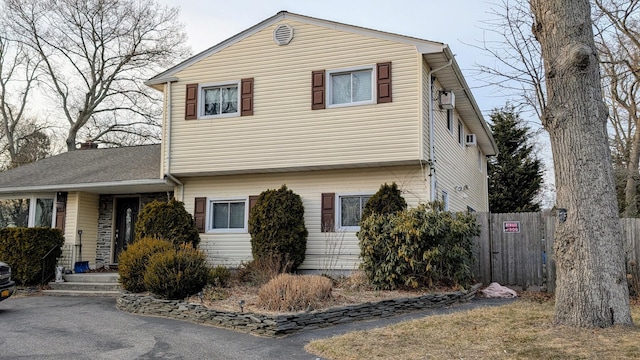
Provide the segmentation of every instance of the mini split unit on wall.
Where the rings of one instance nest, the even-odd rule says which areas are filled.
[[[476,134],[466,134],[465,137],[465,142],[466,146],[476,146],[477,144]]]
[[[440,92],[440,107],[443,109],[450,110],[455,108],[455,96],[453,91],[448,90],[444,90]]]

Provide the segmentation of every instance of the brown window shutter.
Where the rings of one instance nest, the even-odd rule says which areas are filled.
[[[251,211],[251,210],[256,204],[259,196],[257,195],[252,195],[254,196],[249,196],[249,211]]]
[[[186,92],[185,115],[185,120],[192,120],[197,119],[197,110],[198,88],[198,84],[186,84]]]
[[[321,210],[321,232],[335,232],[335,193],[322,193]]]
[[[377,63],[377,103],[387,103],[392,102],[391,81],[391,62],[384,63]]]
[[[312,110],[323,109],[325,108],[325,73],[324,69],[319,71],[312,71]]]
[[[254,78],[241,79],[241,116],[248,116],[253,115],[253,98]]]
[[[66,212],[66,207],[67,193],[58,193],[56,201],[56,211],[55,228],[60,230],[64,232],[65,228]]]
[[[196,197],[195,200],[194,218],[196,227],[200,233],[204,233],[206,229],[206,197]]]

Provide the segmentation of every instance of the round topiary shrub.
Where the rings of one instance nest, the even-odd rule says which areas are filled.
[[[205,254],[201,251],[190,246],[186,245],[176,249],[172,249],[162,252],[154,254],[149,260],[144,277],[144,282],[147,289],[151,292],[165,299],[176,300],[184,298],[197,293],[202,290],[210,278],[210,269],[207,267]]]
[[[259,196],[249,215],[249,231],[251,235],[252,252],[254,260],[268,258],[276,258],[282,264],[291,263],[290,271],[295,271],[304,260],[308,233],[304,220],[304,207],[300,196],[288,189],[284,184],[280,189],[263,191]]]
[[[380,214],[392,214],[407,209],[407,204],[405,200],[402,196],[401,192],[398,188],[397,184],[394,182],[390,185],[386,184],[382,185],[378,191],[368,200],[363,210],[362,217],[363,220],[373,213]]]
[[[135,229],[135,236],[137,240],[144,237],[156,237],[165,239],[172,242],[176,246],[183,244],[191,244],[194,248],[199,244],[200,238],[193,217],[186,210],[182,202],[173,199],[167,202],[161,202],[156,200],[144,206],[140,212],[137,219]]]
[[[175,248],[169,241],[151,237],[143,237],[127,247],[127,249],[122,252],[119,257],[118,271],[120,275],[120,282],[125,290],[133,292],[142,292],[147,290],[144,281],[144,275],[150,257],[159,252],[163,252]]]

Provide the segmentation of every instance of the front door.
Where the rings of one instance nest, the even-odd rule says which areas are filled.
[[[127,246],[133,242],[134,236],[135,225],[139,209],[139,198],[116,198],[115,228],[114,235],[114,263],[118,263],[118,258],[120,253],[127,248]]]

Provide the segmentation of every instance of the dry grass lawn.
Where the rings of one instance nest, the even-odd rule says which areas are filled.
[[[603,329],[580,329],[552,326],[553,312],[553,301],[527,298],[504,306],[481,308],[447,315],[433,316],[372,330],[355,332],[340,336],[311,342],[305,347],[308,352],[330,359],[636,359],[640,358],[640,325],[630,328],[618,327]],[[632,308],[632,317],[637,324],[640,320],[640,305],[636,303]]]

